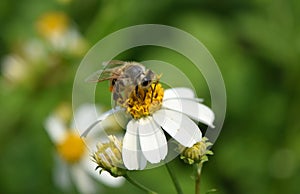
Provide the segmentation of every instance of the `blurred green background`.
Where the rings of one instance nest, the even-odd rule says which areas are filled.
[[[213,148],[215,154],[204,167],[202,178],[202,193],[215,187],[220,194],[287,193],[300,193],[300,124],[299,120],[300,98],[300,26],[298,22],[300,17],[300,2],[296,0],[265,0],[241,1],[235,0],[221,1],[213,0],[161,1],[131,0],[125,1],[109,0],[65,0],[49,1],[29,0],[21,1],[1,0],[0,5],[0,19],[1,23],[0,38],[1,49],[0,96],[0,193],[63,193],[53,182],[53,145],[44,128],[44,120],[61,102],[71,102],[73,80],[77,68],[88,49],[99,40],[110,33],[127,26],[149,23],[166,24],[185,30],[202,41],[214,57],[222,73],[226,86],[228,100],[226,118],[223,129]],[[176,193],[164,167],[156,169],[133,173],[133,177],[160,193]],[[65,32],[66,28],[75,30],[77,35],[68,34],[61,39],[67,42],[49,42],[49,33],[41,23],[41,16],[51,12],[65,13],[61,31]],[[150,59],[163,60],[181,67],[185,59],[167,51],[145,50],[136,48],[123,54],[121,59],[140,61]],[[188,168],[178,159],[171,163],[186,193],[193,193],[192,169]],[[99,183],[102,193],[142,193],[127,182],[120,188],[110,188]],[[197,90],[199,96],[209,100],[209,93],[200,86]],[[104,105],[109,106],[109,102],[104,100]],[[75,188],[68,193],[76,192]]]

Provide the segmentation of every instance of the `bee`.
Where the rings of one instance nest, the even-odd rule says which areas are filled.
[[[110,91],[112,92],[114,101],[119,103],[123,103],[128,98],[131,93],[135,91],[135,92],[138,97],[140,88],[146,92],[150,87],[154,92],[155,87],[159,80],[160,76],[154,73],[152,70],[148,69],[143,65],[137,62],[128,62],[116,60],[112,60],[107,63],[104,63],[105,68],[96,72],[86,79],[88,81],[97,82],[101,82],[106,80],[110,80]],[[151,87],[153,83],[155,83],[154,89]]]

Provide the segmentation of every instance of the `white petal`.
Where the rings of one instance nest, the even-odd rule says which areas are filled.
[[[215,117],[213,111],[208,107],[204,105],[197,102],[184,99],[169,99],[171,100],[163,101],[163,107],[169,109],[175,110],[176,111],[181,112],[187,115],[193,119],[197,121],[201,122],[210,126],[210,127],[214,127],[213,122]]]
[[[147,117],[149,118],[141,119],[139,121],[139,135],[141,148],[144,155],[147,160],[151,163],[157,163],[164,159],[166,157],[167,153],[167,143],[166,138],[163,132],[160,127],[154,121],[152,117]]]
[[[195,96],[194,92],[191,89],[187,88],[171,88],[173,89],[168,89],[164,91],[164,95],[163,100],[174,98],[194,98]]]
[[[96,120],[97,120],[97,113],[96,108],[94,104],[83,104],[76,109],[74,113],[74,118],[72,123],[71,126],[72,129],[76,129],[81,132],[82,131],[85,129]]]
[[[123,109],[117,107],[114,109],[112,109],[102,114],[96,119],[88,126],[86,126],[85,130],[81,132],[81,137],[87,137],[87,135],[89,135],[91,136],[90,132],[94,131],[97,135],[97,128],[102,128],[99,130],[103,129],[103,123],[105,126],[105,120],[107,120],[111,118],[111,117],[119,122],[118,123],[118,124],[123,125],[125,125],[120,121],[124,118],[121,119],[121,115],[122,116],[120,112],[124,111],[123,110]],[[95,135],[94,133],[93,136]]]
[[[109,172],[105,171],[102,171],[100,175],[99,172],[97,178],[99,180],[108,186],[113,187],[120,187],[125,181],[126,180],[122,177],[115,177],[111,176]]]
[[[181,144],[186,147],[190,147],[197,142],[201,140],[202,136],[201,132],[197,125],[190,119],[185,115],[171,110],[166,110],[163,109],[156,111],[153,115],[154,120],[168,133],[177,141]]]
[[[96,193],[96,187],[95,183],[92,178],[88,175],[80,165],[73,165],[72,167],[71,165],[71,170],[72,178],[80,194],[81,193],[88,194],[92,193]]]
[[[66,191],[71,188],[71,183],[69,173],[67,164],[63,161],[61,159],[58,155],[55,155],[54,159],[55,164],[54,169],[53,179],[54,177],[54,183],[63,190]]]
[[[61,142],[63,140],[66,133],[66,128],[63,121],[59,117],[52,115],[48,117],[45,122],[45,128],[52,141],[55,143]]]
[[[134,120],[131,120],[127,125],[127,127],[125,135],[123,141],[122,156],[124,164],[127,169],[132,170],[144,169],[146,165],[146,160],[142,152],[140,147],[140,143],[138,135],[138,122]]]
[[[124,182],[124,178],[120,177],[115,177],[111,176],[108,172],[104,171],[99,174],[99,170],[96,171],[97,164],[92,161],[89,157],[86,157],[86,159],[82,160],[81,165],[82,163],[83,168],[92,176],[96,179],[108,186],[113,187],[117,187],[121,186]]]

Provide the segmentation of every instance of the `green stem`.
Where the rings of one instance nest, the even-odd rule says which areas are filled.
[[[157,194],[157,193],[151,190],[145,186],[129,177],[127,174],[125,175],[124,176],[128,182],[129,182],[140,189],[150,194]]]
[[[183,194],[182,190],[179,184],[178,180],[170,167],[168,163],[165,163],[165,165],[172,180],[177,192],[177,194]]]
[[[195,166],[195,194],[200,194],[200,186],[201,174],[202,168],[202,164],[201,162],[198,164],[193,165]]]

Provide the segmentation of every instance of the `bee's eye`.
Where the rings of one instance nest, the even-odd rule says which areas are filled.
[[[141,83],[143,87],[145,87],[149,85],[150,81],[150,79],[149,81],[146,77],[142,79],[142,83]]]
[[[112,79],[112,86],[114,86],[117,80],[118,79]]]

